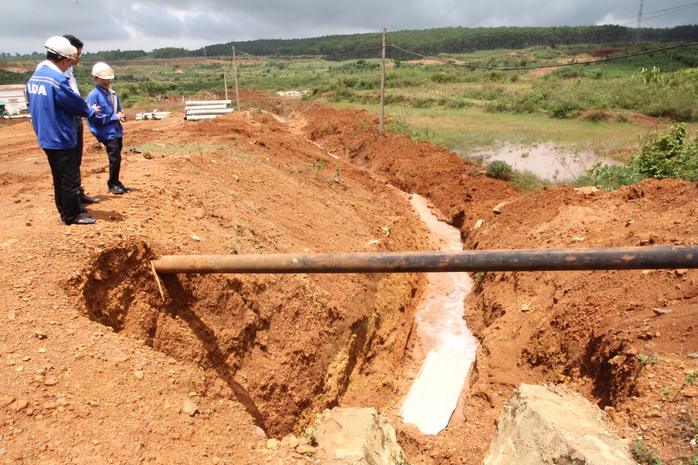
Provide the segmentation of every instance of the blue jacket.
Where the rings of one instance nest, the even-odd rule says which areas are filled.
[[[25,90],[32,123],[40,147],[44,149],[61,150],[70,149],[77,146],[76,116],[87,117],[94,114],[95,110],[87,105],[84,99],[72,90],[68,78],[52,63],[46,62],[44,66],[38,68],[27,83]]]
[[[123,127],[119,120],[117,113],[121,110],[121,105],[119,97],[114,93],[117,105],[115,109],[110,99],[109,93],[97,85],[88,95],[87,100],[88,105],[97,105],[101,107],[101,111],[99,115],[93,115],[87,119],[89,129],[99,142],[115,139],[123,136]]]

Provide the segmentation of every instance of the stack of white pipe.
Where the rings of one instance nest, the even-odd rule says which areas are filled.
[[[185,120],[197,120],[210,119],[225,114],[233,112],[233,109],[227,106],[232,102],[229,100],[222,100],[218,101],[187,101],[185,107]]]

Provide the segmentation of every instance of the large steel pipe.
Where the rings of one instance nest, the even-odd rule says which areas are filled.
[[[453,252],[421,252],[347,253],[242,255],[164,256],[152,262],[156,271],[163,274],[174,273],[364,273],[521,271],[657,269],[698,268],[698,246],[649,246],[645,247],[538,249],[516,250],[484,250]]]

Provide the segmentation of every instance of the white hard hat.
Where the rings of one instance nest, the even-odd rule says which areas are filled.
[[[98,62],[93,66],[92,71],[92,76],[97,77],[104,79],[110,80],[114,78],[114,72],[110,66],[103,62]]]
[[[52,36],[45,42],[44,46],[48,51],[63,57],[70,58],[76,54],[77,54],[77,49],[71,44],[69,40],[64,37],[60,36]]]

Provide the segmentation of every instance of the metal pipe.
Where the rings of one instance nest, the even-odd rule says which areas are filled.
[[[492,271],[548,271],[698,268],[698,246],[649,246],[645,247],[629,247],[504,250],[484,250],[453,252],[402,252],[366,253],[281,254],[177,256],[168,255],[152,262],[156,271],[163,274],[180,273],[384,273],[407,272],[469,272]]]

